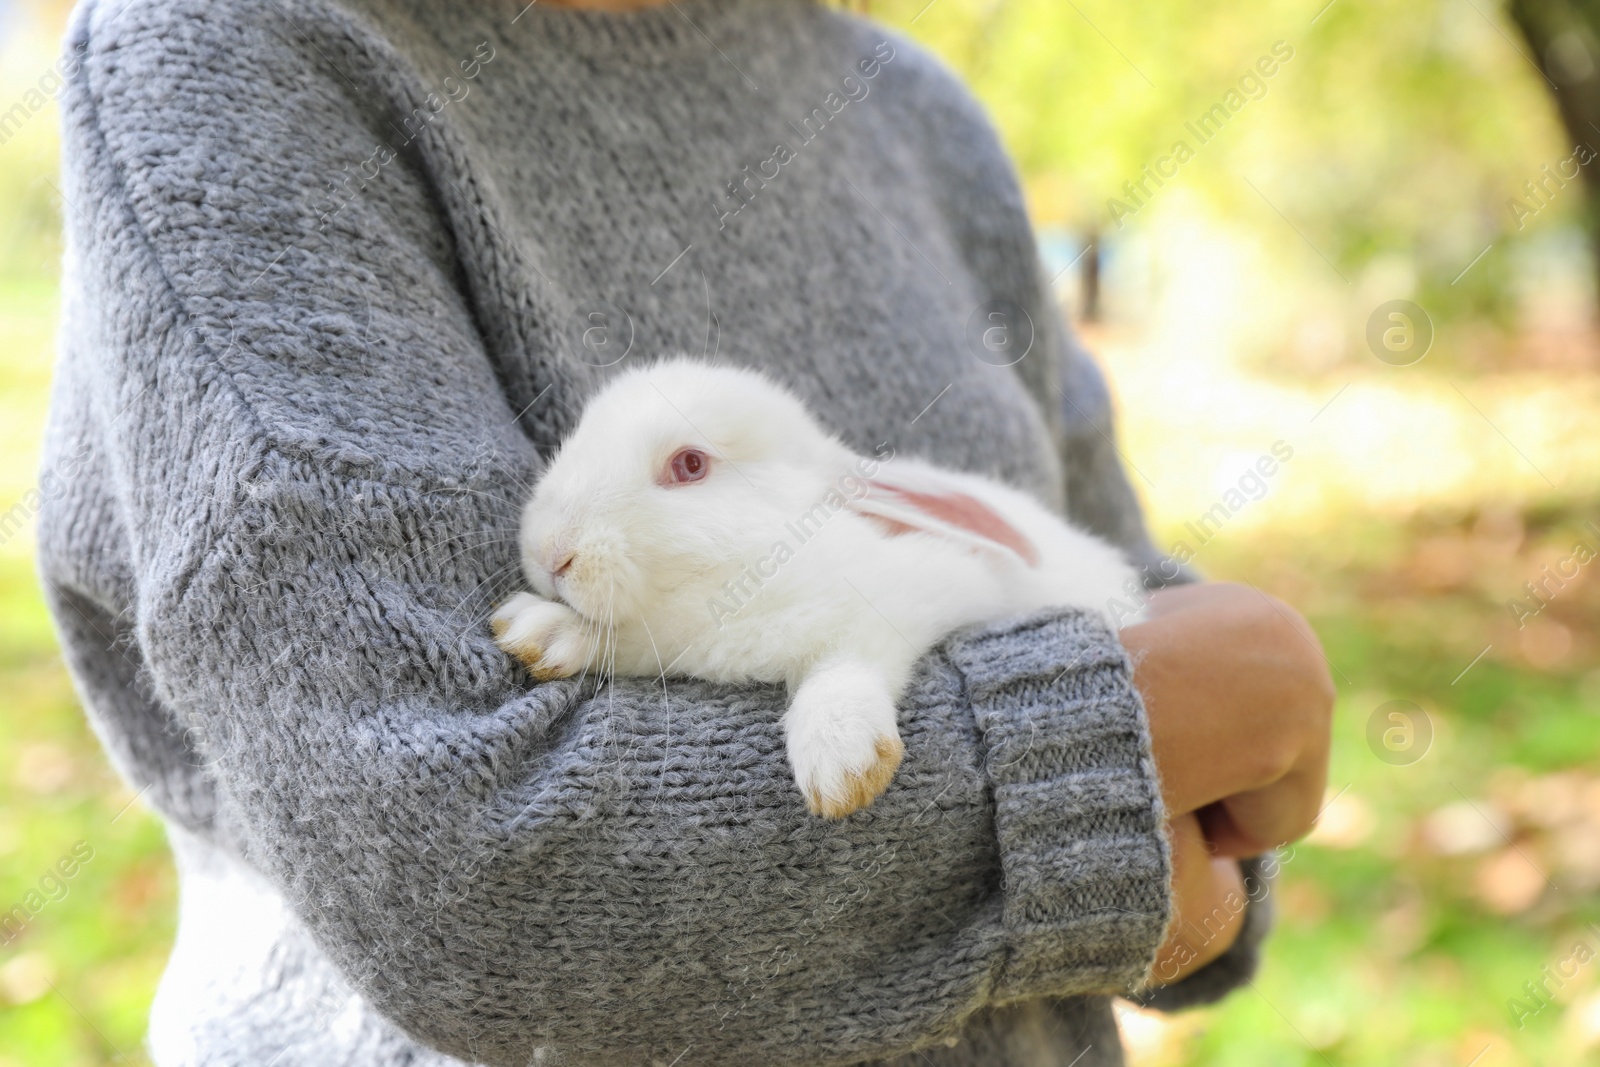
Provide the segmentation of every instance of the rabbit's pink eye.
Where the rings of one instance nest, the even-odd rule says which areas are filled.
[[[675,452],[668,463],[665,481],[670,484],[681,484],[699,481],[709,473],[709,457],[702,451],[692,448],[685,448]]]

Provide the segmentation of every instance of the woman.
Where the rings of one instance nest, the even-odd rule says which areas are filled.
[[[168,823],[181,875],[180,937],[152,1013],[151,1048],[158,1064],[834,1064],[909,1055],[915,1063],[1120,1063],[1107,995],[1165,983],[1147,998],[1171,1006],[1217,996],[1247,973],[1265,914],[1237,861],[1305,831],[1323,787],[1330,691],[1316,644],[1295,615],[1246,589],[1193,587],[1154,597],[1149,621],[1114,635],[1088,615],[1064,610],[961,633],[925,660],[900,709],[908,756],[890,791],[867,812],[835,824],[808,816],[782,759],[779,692],[681,681],[535,684],[492,646],[485,615],[517,583],[512,539],[520,496],[612,366],[674,351],[767,368],[802,393],[831,429],[860,449],[880,443],[1023,485],[1160,570],[1110,443],[1107,392],[1053,311],[1012,172],[977,106],[936,62],[884,29],[800,0],[543,0],[87,0],[70,33],[75,72],[66,99],[67,309],[46,466],[74,465],[73,489],[43,516],[42,566],[72,672],[112,758]]]

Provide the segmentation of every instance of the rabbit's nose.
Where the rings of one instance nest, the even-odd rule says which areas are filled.
[[[559,577],[565,574],[570,568],[575,558],[575,552],[567,551],[556,559],[550,569],[551,577]]]

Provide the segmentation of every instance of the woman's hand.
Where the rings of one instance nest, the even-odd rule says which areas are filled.
[[[1243,923],[1248,896],[1240,866],[1235,860],[1212,855],[1197,817],[1191,813],[1172,818],[1167,826],[1171,854],[1174,914],[1167,939],[1157,952],[1150,980],[1157,986],[1176,982],[1216,959],[1236,940]]]
[[[1120,631],[1135,664],[1134,679],[1146,703],[1154,756],[1168,813],[1176,913],[1169,937],[1158,953],[1152,979],[1158,983],[1177,981],[1223,953],[1235,939],[1244,917],[1245,887],[1235,858],[1255,855],[1307,833],[1319,812],[1326,781],[1334,689],[1320,645],[1304,618],[1286,605],[1244,585],[1190,585],[1153,594],[1148,620]]]
[[[1319,812],[1326,780],[1334,689],[1320,645],[1306,621],[1290,607],[1247,586],[1214,583],[1159,591],[1152,596],[1148,621],[1124,628],[1120,634],[1135,663],[1134,680],[1146,703],[1153,750],[1169,818],[1195,812],[1217,856],[1253,856],[1307,833]]]

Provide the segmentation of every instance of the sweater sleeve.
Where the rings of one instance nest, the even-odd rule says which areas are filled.
[[[1168,861],[1144,715],[1122,646],[1095,618],[1064,610],[960,633],[922,661],[900,709],[908,756],[890,791],[867,811],[837,824],[807,816],[783,756],[779,689],[617,678],[599,690],[575,679],[534,686],[493,644],[484,621],[494,599],[515,587],[518,498],[538,469],[539,401],[508,400],[509,363],[540,364],[539,333],[487,339],[452,248],[485,224],[469,187],[432,185],[412,154],[452,150],[438,125],[328,222],[311,193],[369,151],[381,122],[356,89],[374,64],[307,5],[281,0],[271,30],[240,21],[249,4],[204,5],[176,20],[154,2],[80,8],[69,48],[83,55],[65,94],[69,320],[49,447],[90,449],[95,477],[77,479],[43,518],[42,563],[68,656],[104,737],[140,733],[141,744],[113,746],[137,790],[153,783],[148,750],[167,729],[190,757],[165,761],[163,775],[204,774],[204,811],[178,811],[177,789],[154,792],[167,813],[242,856],[275,886],[322,950],[375,1008],[428,1046],[487,1064],[526,1064],[549,1049],[575,1063],[672,1061],[691,1045],[702,1064],[853,1061],[952,1034],[982,1006],[1017,998],[1121,990],[1143,979],[1168,920]]]

